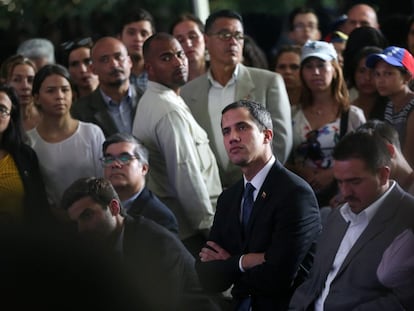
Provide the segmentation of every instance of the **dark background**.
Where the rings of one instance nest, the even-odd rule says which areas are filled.
[[[191,0],[159,0],[155,1],[119,0],[61,0],[57,1],[45,0],[0,0],[0,62],[16,51],[18,45],[27,38],[38,37],[48,38],[55,44],[57,57],[59,61],[59,47],[60,43],[77,38],[89,36],[96,38],[105,35],[115,35],[119,18],[123,12],[139,7],[147,9],[155,18],[157,31],[168,31],[170,23],[179,14],[185,12],[195,12]],[[400,41],[405,37],[404,19],[413,14],[414,0],[341,1],[327,0],[252,0],[209,0],[210,11],[226,8],[233,9],[241,13],[244,19],[245,32],[251,35],[270,58],[272,51],[286,30],[286,17],[295,6],[307,5],[315,9],[320,19],[320,27],[323,34],[327,33],[331,24],[336,17],[345,12],[350,5],[359,2],[365,2],[377,7],[380,23],[385,34],[390,33]]]

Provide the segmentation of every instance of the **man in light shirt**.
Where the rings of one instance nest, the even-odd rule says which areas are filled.
[[[152,36],[145,41],[143,48],[144,59],[149,81],[145,92],[139,103],[134,122],[133,133],[148,149],[151,169],[148,174],[148,188],[158,196],[161,201],[171,209],[177,218],[179,226],[179,237],[195,257],[205,242],[214,217],[216,201],[221,191],[221,185],[215,157],[209,146],[209,140],[206,133],[195,120],[188,107],[179,95],[181,86],[188,80],[188,63],[183,49],[178,41],[172,35],[160,32]]]
[[[389,179],[391,160],[387,146],[383,139],[370,132],[357,132],[346,135],[334,148],[334,174],[346,203],[332,211],[318,243],[314,264],[309,277],[296,291],[290,305],[290,310],[313,310],[318,311],[345,310],[404,310],[397,296],[388,288],[379,282],[376,272],[384,252],[397,235],[414,224],[414,197],[404,191],[396,182]]]

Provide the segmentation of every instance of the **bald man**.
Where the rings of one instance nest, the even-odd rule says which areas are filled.
[[[96,42],[91,51],[91,56],[92,62],[91,66],[93,73],[97,75],[99,79],[99,86],[93,93],[78,100],[72,107],[72,113],[73,117],[86,122],[91,122],[96,124],[101,127],[106,137],[119,132],[131,133],[133,120],[138,102],[142,94],[134,86],[130,85],[129,79],[132,67],[132,63],[125,46],[121,41],[114,37],[103,37]]]
[[[379,25],[378,21],[377,14],[374,8],[366,4],[358,4],[351,6],[347,13],[347,19],[344,25],[344,32],[348,35],[355,29],[363,26],[367,26],[379,29]]]

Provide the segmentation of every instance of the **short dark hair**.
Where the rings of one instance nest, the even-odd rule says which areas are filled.
[[[314,14],[318,20],[319,23],[319,19],[314,9],[307,7],[295,7],[290,13],[288,17],[288,26],[290,31],[293,31],[294,29],[294,20],[297,15],[304,14]]]
[[[390,166],[391,162],[391,156],[389,151],[383,138],[381,137],[377,133],[365,131],[355,131],[357,132],[352,132],[344,136],[335,146],[333,152],[333,159],[339,161],[343,161],[353,159],[359,159],[363,161],[370,172],[376,174],[378,169],[385,166]]]
[[[121,15],[118,29],[118,33],[121,34],[125,25],[135,22],[144,21],[148,21],[151,25],[152,32],[154,33],[156,32],[155,23],[153,16],[146,10],[142,8],[136,8],[138,9],[133,9],[129,11],[124,15]]]
[[[150,52],[149,54],[152,43],[152,41],[157,40],[176,40],[176,38],[169,33],[163,32],[159,32],[152,35],[145,40],[143,46],[143,52],[144,60],[147,61],[151,53]]]
[[[357,70],[360,60],[367,57],[368,55],[382,52],[382,49],[376,46],[366,46],[357,51],[355,55],[350,55],[351,58],[349,62],[348,69],[343,71],[345,80],[348,82],[348,87],[355,87],[356,83],[355,82],[355,74]]]
[[[83,38],[76,38],[76,39],[63,42],[60,46],[61,48],[61,52],[62,56],[61,63],[66,67],[70,66],[69,65],[69,57],[72,52],[80,48],[88,48],[90,51],[94,43],[92,38],[90,37],[85,37]]]
[[[50,76],[55,74],[61,76],[66,79],[69,83],[72,90],[73,92],[74,88],[74,85],[70,77],[70,75],[68,71],[64,66],[57,64],[48,64],[44,66],[36,73],[36,74],[33,81],[32,94],[33,95],[39,94],[40,89],[43,82],[46,78]]]
[[[383,138],[386,142],[391,144],[395,146],[401,152],[401,148],[398,131],[392,126],[384,121],[376,119],[371,119],[357,128],[356,131],[367,132],[373,133],[378,135]]]
[[[113,187],[110,181],[104,178],[90,177],[85,178],[81,178],[72,183],[64,192],[63,197],[62,195],[61,205],[63,209],[68,210],[73,204],[81,199],[86,197],[90,197],[93,201],[101,205],[103,209],[106,209],[108,204],[114,199],[118,201],[121,206],[121,202],[118,195],[116,191]],[[121,208],[122,211],[122,205]]]
[[[0,147],[10,152],[15,151],[22,144],[24,140],[23,131],[21,123],[20,105],[18,97],[15,90],[11,86],[4,84],[0,84],[0,92],[4,92],[9,98],[11,102],[10,120],[7,129],[3,132],[2,137],[0,141]]]
[[[115,133],[108,137],[103,144],[102,149],[103,153],[105,154],[106,153],[106,149],[112,144],[124,142],[133,144],[134,146],[134,154],[142,164],[144,164],[148,165],[149,163],[149,154],[147,148],[134,136],[128,133]]]
[[[273,130],[273,126],[271,116],[264,106],[260,104],[250,100],[239,100],[226,106],[222,111],[222,115],[231,109],[244,108],[248,110],[252,119],[261,131],[267,129]]]
[[[288,44],[281,46],[277,51],[277,52],[274,58],[274,62],[272,65],[274,69],[277,66],[279,59],[280,58],[282,54],[290,52],[295,53],[299,56],[299,60],[300,60],[301,54],[301,46],[292,44]]]
[[[235,11],[226,9],[225,10],[221,10],[214,12],[208,16],[208,17],[205,23],[205,31],[207,34],[211,30],[212,26],[217,19],[222,18],[226,18],[235,19],[239,20],[242,25],[243,25],[243,20],[241,15]]]
[[[191,13],[184,13],[180,15],[179,15],[177,19],[174,20],[170,27],[170,31],[168,31],[172,34],[175,27],[180,23],[186,21],[191,21],[195,23],[198,27],[200,31],[200,32],[204,33],[205,28],[203,23],[198,17]]]

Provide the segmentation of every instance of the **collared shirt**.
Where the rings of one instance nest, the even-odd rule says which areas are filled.
[[[224,108],[230,103],[234,102],[236,86],[236,82],[239,70],[239,66],[237,65],[232,75],[232,77],[225,86],[223,86],[215,80],[212,75],[210,69],[207,73],[208,80],[210,81],[211,86],[208,93],[208,110],[213,131],[214,141],[216,145],[216,150],[218,151],[218,155],[217,159],[220,163],[222,168],[227,168],[230,162],[226,151],[223,144],[223,138],[220,123],[221,125],[221,113]]]
[[[133,110],[133,101],[136,97],[136,92],[133,87],[130,86],[128,89],[127,95],[123,97],[120,103],[117,103],[114,101],[100,89],[103,98],[108,108],[108,111],[121,133],[122,132],[131,133],[132,131],[133,117],[134,119]]]
[[[131,207],[133,203],[140,194],[141,194],[142,190],[142,188],[140,191],[136,193],[131,197],[123,201],[122,200],[122,205],[126,211],[130,211],[129,210]]]
[[[132,85],[133,85],[143,92],[146,90],[148,82],[148,73],[145,71],[144,70],[141,74],[137,75],[131,73],[130,77],[130,81]]]
[[[179,223],[179,235],[182,240],[211,227],[213,221],[217,199],[222,191],[216,160],[210,146],[207,134],[195,120],[189,108],[181,97],[168,87],[150,80],[147,89],[141,98],[136,113],[133,134],[145,144],[149,151],[151,162],[147,185],[174,213]]]
[[[315,311],[324,311],[324,303],[329,293],[331,284],[338,272],[349,252],[377,212],[382,203],[389,194],[395,185],[395,181],[390,181],[391,184],[388,190],[374,202],[358,214],[353,213],[348,203],[344,204],[340,209],[340,213],[344,219],[349,225],[339,247],[329,274],[326,279],[325,286],[319,297],[315,302]]]
[[[246,184],[249,182],[253,185],[255,189],[253,193],[253,197],[254,201],[255,201],[260,190],[268,174],[276,160],[274,156],[273,155],[270,159],[260,171],[249,181],[244,177],[244,187],[246,187]],[[245,271],[242,267],[242,259],[243,255],[242,255],[239,260],[239,267],[242,272],[246,272]],[[240,212],[240,222],[242,218],[242,213],[243,209],[241,207]],[[242,199],[241,206],[243,205],[243,201]]]

